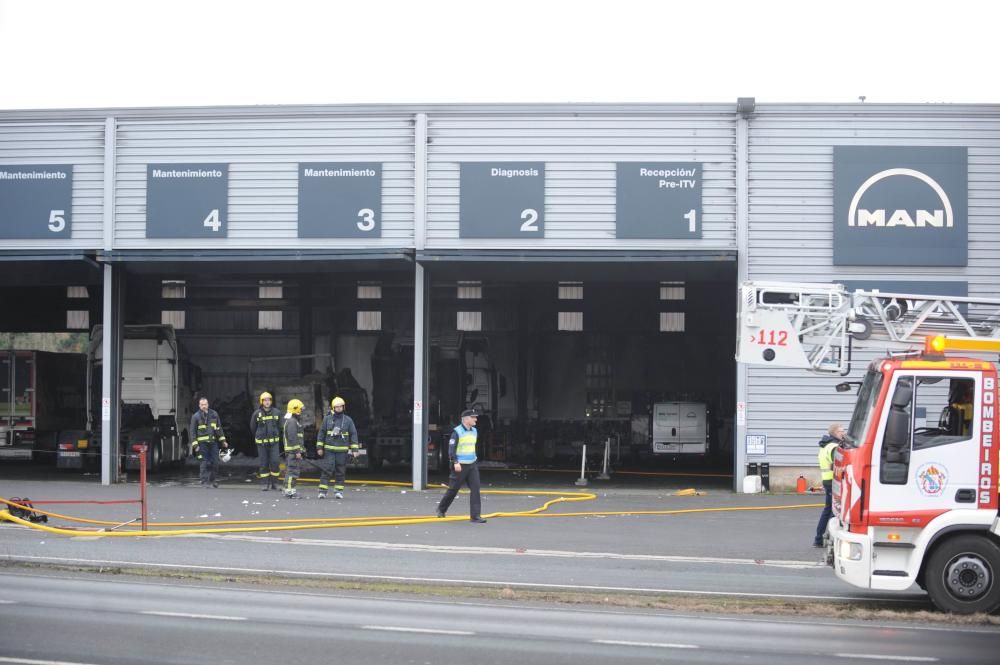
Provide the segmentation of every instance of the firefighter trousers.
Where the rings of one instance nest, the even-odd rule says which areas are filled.
[[[200,469],[200,480],[201,484],[206,485],[216,481],[219,462],[219,443],[214,441],[200,443],[198,451],[202,458]]]
[[[456,472],[452,478],[448,488],[438,506],[438,511],[446,513],[464,483],[468,486],[470,493],[470,519],[477,519],[481,518],[480,476],[477,462],[462,465],[461,472]]]
[[[344,490],[348,452],[340,452],[326,451],[323,458],[321,459],[320,468],[321,473],[319,483],[319,491],[326,492],[329,488],[328,483],[332,472],[334,479],[334,484],[333,488],[335,492],[341,492]]]
[[[264,487],[277,487],[279,475],[280,476],[279,443],[270,443],[266,444],[257,444],[259,467],[258,477],[261,481]]]
[[[286,461],[286,480],[284,489],[286,493],[294,493],[298,479],[300,475],[303,462],[303,459],[297,459],[294,453],[288,453]]]

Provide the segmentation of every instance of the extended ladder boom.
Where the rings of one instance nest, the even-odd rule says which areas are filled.
[[[749,281],[741,284],[739,297],[737,360],[746,363],[802,368],[821,373],[846,374],[850,369],[851,341],[873,337],[899,343],[922,343],[925,336],[944,335],[973,339],[1000,339],[1000,299],[985,299],[858,290],[849,292],[842,284]]]

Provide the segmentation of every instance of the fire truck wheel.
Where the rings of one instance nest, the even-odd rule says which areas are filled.
[[[1000,608],[1000,547],[985,537],[976,535],[966,534],[950,538],[935,549],[928,560],[925,575],[926,588],[934,605],[943,611],[957,614],[988,613]]]

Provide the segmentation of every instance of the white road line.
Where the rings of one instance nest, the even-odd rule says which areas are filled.
[[[241,617],[218,615],[197,614],[159,611],[144,611],[140,613],[146,615],[184,618],[205,619],[227,621],[246,621],[248,617]]]
[[[93,665],[91,664],[78,662],[41,660],[9,657],[0,656],[0,663],[8,663],[24,665]]]
[[[204,566],[185,564],[63,557],[48,557],[28,555],[0,555],[0,560],[21,561],[44,561],[56,563],[89,564],[180,570],[272,575],[278,575],[301,578],[387,581],[486,586],[502,586],[529,589],[548,589],[584,591],[641,593],[752,598],[774,598],[808,600],[853,601],[878,601],[905,604],[926,604],[926,598],[894,598],[890,596],[868,596],[785,594],[646,587],[630,587],[522,582],[502,580],[490,580],[341,573],[277,569]]]
[[[0,605],[12,604],[16,604],[17,601],[0,599]]]
[[[365,630],[413,633],[432,634],[462,636],[468,636],[475,635],[475,632],[452,630],[415,628],[411,627],[389,626],[364,625],[359,627]]]
[[[596,559],[704,564],[717,565],[742,565],[791,569],[818,569],[828,567],[825,563],[817,561],[752,559],[725,557],[698,557],[674,555],[637,554],[606,552],[596,552],[494,547],[434,545],[372,541],[324,540],[252,535],[212,534],[197,534],[192,537],[231,541],[236,540],[261,544],[274,544],[304,546],[452,554],[469,555],[467,554],[551,558]]]
[[[935,657],[908,656],[883,655],[867,654],[836,653],[834,657],[853,659],[867,659],[893,661],[914,662],[937,662],[939,659]]]
[[[677,643],[632,642],[634,641],[606,640],[592,640],[592,643],[599,644],[619,646],[627,646],[657,648],[682,649],[696,649],[701,648],[697,645]]]

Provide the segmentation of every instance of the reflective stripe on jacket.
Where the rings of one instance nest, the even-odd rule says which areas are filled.
[[[218,414],[213,410],[209,408],[206,414],[199,409],[192,417],[190,427],[191,444],[195,448],[201,444],[215,440],[221,444],[226,442],[224,431],[221,425],[221,421]]]
[[[279,443],[281,439],[281,413],[277,408],[272,406],[270,409],[258,408],[253,415],[250,422],[250,428],[256,444],[268,444]]]
[[[304,429],[299,420],[292,414],[287,414],[284,426],[285,452],[290,453],[304,452]]]
[[[463,425],[455,426],[451,439],[454,441],[454,452],[453,461],[463,464],[471,464],[477,460],[476,451],[476,445],[478,434],[477,428],[466,429]]]
[[[317,444],[328,450],[335,452],[345,452],[358,450],[360,446],[356,428],[352,419],[344,413],[337,414],[331,411],[325,417],[319,429],[317,440]]]

